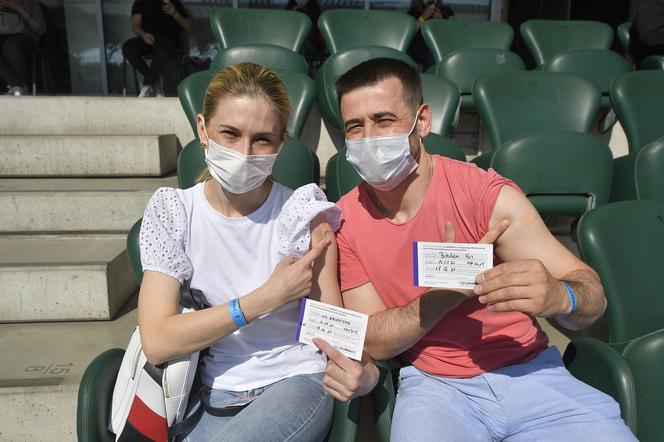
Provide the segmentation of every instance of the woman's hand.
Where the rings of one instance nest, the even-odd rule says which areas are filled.
[[[296,261],[290,256],[283,259],[276,267],[274,271],[264,286],[267,292],[271,296],[275,296],[279,300],[279,304],[282,305],[299,298],[308,295],[312,287],[313,269],[313,265],[315,261],[331,243],[331,239],[327,236],[323,240],[312,246],[311,250],[303,257]]]
[[[336,399],[342,401],[348,401],[354,398],[365,395],[371,391],[377,383],[379,378],[379,371],[377,366],[373,362],[368,354],[363,352],[362,362],[354,361],[344,355],[337,349],[322,339],[316,337],[313,341],[316,346],[328,356],[328,361],[323,381],[324,387],[327,392]]]

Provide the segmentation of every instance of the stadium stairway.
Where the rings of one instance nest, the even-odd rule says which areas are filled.
[[[136,323],[135,305],[137,285],[129,265],[125,246],[126,234],[134,222],[141,217],[149,197],[159,186],[178,186],[175,171],[178,152],[192,138],[191,129],[176,97],[147,99],[103,97],[1,97],[0,102],[0,304],[0,350],[3,356],[0,366],[0,413],[5,424],[0,431],[0,441],[75,441],[75,418],[78,384],[87,365],[96,355],[109,348],[125,347]]]

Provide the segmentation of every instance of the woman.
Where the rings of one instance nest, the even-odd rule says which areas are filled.
[[[24,95],[28,93],[28,54],[35,49],[42,35],[47,31],[39,3],[35,0],[0,0],[0,15],[4,26],[0,26],[0,77],[7,83],[8,95]]]
[[[289,108],[286,87],[271,70],[249,62],[228,67],[215,75],[207,88],[202,113],[198,115],[198,131],[209,169],[199,184],[186,190],[162,188],[155,192],[145,212],[140,239],[144,277],[139,295],[138,318],[144,352],[153,365],[209,347],[209,353],[203,360],[199,378],[211,406],[228,408],[231,417],[214,417],[206,412],[186,440],[323,440],[332,420],[333,398],[324,391],[322,381],[326,365],[325,355],[295,341],[300,298],[306,297],[341,306],[336,267],[337,251],[332,231],[340,225],[340,210],[313,184],[293,191],[268,179],[275,159],[285,139]],[[211,308],[178,315],[178,295],[182,283],[203,292]],[[191,410],[198,406],[196,392],[192,392]]]

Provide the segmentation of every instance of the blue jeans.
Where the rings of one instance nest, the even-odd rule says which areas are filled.
[[[188,442],[201,441],[323,441],[330,429],[333,413],[333,398],[324,391],[322,383],[323,373],[304,375],[297,375],[258,389],[240,392],[209,389],[211,406],[221,408],[251,402],[245,407],[236,411],[235,415],[227,417],[216,417],[204,412],[200,421],[184,440]],[[198,399],[190,407],[191,411],[201,404]]]
[[[402,368],[391,433],[392,441],[546,441],[637,441],[622,420],[618,404],[609,396],[577,380],[565,368],[556,347],[550,347],[528,363],[510,366],[467,379],[456,379],[430,375],[410,366]]]

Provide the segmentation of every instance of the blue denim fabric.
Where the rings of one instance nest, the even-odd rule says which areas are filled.
[[[210,396],[210,405],[220,408],[243,404],[250,401],[249,405],[238,410],[234,416],[218,417],[205,413],[197,425],[185,438],[186,442],[207,441],[323,441],[331,427],[334,399],[324,391],[322,383],[323,373],[300,375],[287,378],[262,388],[241,392],[208,389]],[[200,400],[195,400],[190,406],[190,412],[200,406]]]
[[[411,366],[402,368],[391,434],[391,441],[569,441],[637,441],[621,418],[618,404],[609,396],[577,380],[565,368],[556,347],[550,347],[528,363],[510,366],[467,379],[458,379],[429,375]]]

